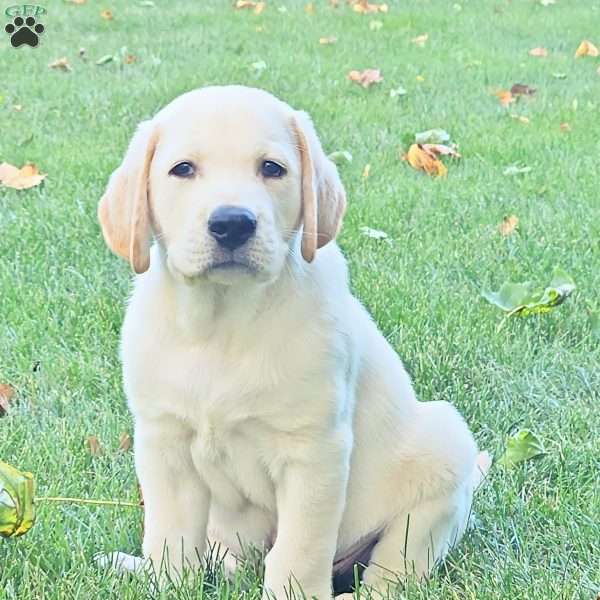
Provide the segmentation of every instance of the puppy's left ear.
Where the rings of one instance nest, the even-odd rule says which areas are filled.
[[[317,249],[324,246],[335,238],[339,230],[346,207],[346,195],[335,165],[325,154],[319,140],[310,117],[305,112],[296,111],[292,119],[292,127],[300,152],[302,176],[302,211],[303,233],[301,248],[303,258],[309,263],[313,260]]]

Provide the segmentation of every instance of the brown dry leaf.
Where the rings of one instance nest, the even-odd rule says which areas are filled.
[[[4,162],[0,164],[0,183],[6,187],[19,190],[28,189],[36,186],[40,184],[46,176],[46,174],[41,174],[35,164],[31,163],[27,163],[20,169],[8,163]]]
[[[126,64],[131,64],[137,61],[137,57],[136,56],[131,54],[127,54],[123,59],[123,62]]]
[[[507,106],[515,101],[515,99],[510,91],[506,90],[499,90],[494,93],[498,98],[502,106],[508,107]]]
[[[95,436],[89,436],[87,439],[87,443],[89,451],[92,456],[97,456],[102,454],[103,450],[98,438]]]
[[[511,87],[510,91],[513,96],[533,96],[536,92],[536,88],[533,88],[526,84],[516,83]]]
[[[113,20],[114,17],[112,11],[108,9],[104,9],[100,12],[100,16],[105,20],[109,21]]]
[[[568,132],[571,131],[571,127],[569,123],[568,123],[565,122],[560,124],[560,130],[564,132]]]
[[[251,0],[238,0],[235,5],[235,9],[239,10],[240,9],[244,9],[253,10],[254,14],[259,15],[262,13],[266,6],[266,2],[262,1],[258,2]]]
[[[333,44],[337,42],[337,37],[335,36],[326,36],[328,37],[323,37],[319,38],[319,44],[324,45],[329,45]]]
[[[369,0],[355,0],[351,2],[354,11],[360,14],[387,13],[389,9],[388,5],[384,3],[380,4],[372,4],[367,1]]]
[[[362,175],[363,178],[368,178],[370,174],[371,166],[370,164],[366,164],[363,170]]]
[[[10,402],[14,396],[15,392],[14,388],[8,384],[4,384],[0,383],[0,416],[2,416],[8,412],[10,404]]]
[[[500,224],[498,228],[502,236],[506,237],[512,234],[518,226],[519,220],[516,215],[511,215],[509,216],[505,216],[503,220]]]
[[[407,161],[412,167],[418,170],[424,170],[427,174],[435,176],[443,177],[447,175],[447,168],[437,157],[435,153],[425,148],[424,145],[416,144],[412,144],[406,154],[402,156],[402,159]]]
[[[122,432],[119,437],[119,450],[126,452],[127,451],[131,448],[132,443],[132,439],[130,435],[126,432]]]
[[[362,71],[353,70],[348,73],[348,79],[360,85],[364,88],[367,88],[373,84],[383,81],[383,77],[382,77],[379,69],[366,69]]]
[[[575,54],[575,58],[577,58],[585,56],[598,57],[600,53],[599,49],[591,42],[587,40],[583,40],[577,49]]]
[[[70,65],[66,57],[62,57],[60,58],[55,60],[48,65],[50,68],[62,70],[66,72],[70,71],[72,70]]]
[[[426,33],[411,39],[411,42],[420,47],[424,47],[428,39],[428,34]]]
[[[316,13],[314,2],[309,2],[309,3],[305,5],[304,10],[307,14],[312,16],[313,15]]]
[[[536,57],[547,57],[548,55],[548,51],[546,48],[542,47],[538,47],[531,49],[528,54],[531,56]]]

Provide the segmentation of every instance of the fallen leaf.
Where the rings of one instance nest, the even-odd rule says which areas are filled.
[[[525,174],[531,172],[532,168],[528,166],[520,166],[516,163],[505,168],[502,174],[506,176],[511,176]]]
[[[557,79],[566,79],[568,74],[560,72],[554,72],[556,73],[552,73],[552,77],[556,78]]]
[[[518,464],[539,456],[545,453],[541,442],[537,435],[528,429],[524,429],[511,436],[507,439],[505,451],[499,462],[506,468],[512,468]]]
[[[436,155],[446,155],[452,158],[461,158],[461,155],[457,151],[455,147],[442,144],[431,144],[427,143],[422,145],[423,149],[428,152],[433,153]]]
[[[246,9],[253,10],[254,14],[259,15],[262,13],[266,6],[266,2],[261,1],[257,2],[250,0],[238,0],[235,5],[235,9]]]
[[[363,178],[368,178],[370,174],[371,165],[370,164],[366,164],[363,170],[362,175]]]
[[[26,533],[35,524],[34,485],[33,475],[28,472],[21,472],[8,464],[0,461],[0,537],[8,538],[17,537]]]
[[[97,60],[95,64],[99,66],[101,66],[109,63],[113,61],[114,60],[114,56],[110,54],[101,57]]]
[[[530,119],[524,116],[515,114],[511,114],[510,117],[524,124],[528,124],[530,123]]]
[[[258,75],[262,74],[262,73],[267,67],[267,65],[265,61],[261,60],[251,63],[251,67],[256,73]]]
[[[14,397],[15,391],[13,387],[7,384],[0,383],[0,416],[2,416],[8,412],[11,400]]]
[[[366,226],[361,226],[360,229],[361,234],[365,236],[373,239],[382,240],[389,240],[389,237],[387,233],[381,230],[374,229]]]
[[[423,82],[425,81],[425,77],[421,75],[417,75],[415,79],[419,82]]]
[[[428,150],[422,145],[418,144],[412,144],[407,153],[402,156],[402,159],[407,161],[412,167],[418,170],[423,170],[428,174],[434,176],[443,177],[447,175],[447,168],[437,157],[435,153]]]
[[[319,44],[324,45],[329,45],[334,44],[338,41],[336,36],[328,36],[326,37],[320,37],[319,40]]]
[[[518,227],[519,221],[518,217],[515,215],[511,215],[509,216],[505,216],[503,220],[499,226],[499,230],[502,236],[506,237],[512,234],[516,229]]]
[[[112,11],[108,9],[105,9],[100,12],[100,15],[104,20],[109,21],[113,20],[114,17]]]
[[[530,282],[519,283],[505,282],[497,292],[482,290],[482,295],[488,302],[498,307],[510,316],[514,315],[527,316],[534,314],[547,313],[564,302],[577,287],[572,279],[563,269],[556,269],[549,285],[545,288],[537,286]]]
[[[119,437],[119,450],[123,451],[124,452],[128,451],[131,447],[132,443],[132,439],[130,435],[126,432],[122,432]]]
[[[449,133],[442,129],[433,129],[429,130],[415,134],[415,142],[418,144],[442,144],[446,142],[450,141],[450,137]]]
[[[16,104],[12,106],[13,110],[18,111],[16,112],[21,112],[23,110],[23,106],[19,104]]]
[[[48,65],[50,68],[62,70],[66,72],[71,71],[72,71],[72,69],[66,57],[62,57],[60,58],[55,60]]]
[[[399,86],[396,88],[389,91],[390,98],[393,98],[403,96],[407,94],[407,90],[401,86]]]
[[[356,0],[352,3],[352,7],[355,12],[362,14],[383,13],[387,13],[389,9],[388,5],[384,3],[380,4],[373,4],[368,2],[368,0]]]
[[[424,46],[428,39],[428,34],[426,33],[411,39],[411,42],[420,47],[424,47]]]
[[[505,107],[512,103],[516,100],[511,92],[507,90],[499,90],[494,93],[499,99],[501,105]]]
[[[67,2],[74,5],[82,5],[86,3],[86,0],[64,0]]]
[[[137,61],[137,57],[135,55],[131,54],[128,54],[124,56],[123,61],[126,64],[131,64]]]
[[[376,83],[383,81],[383,77],[382,77],[379,69],[366,69],[362,71],[353,70],[348,73],[348,79],[360,85],[364,88],[367,88]]]
[[[596,46],[591,42],[587,40],[583,40],[577,49],[575,54],[575,58],[586,56],[597,57],[600,55],[600,52]]]
[[[340,151],[335,151],[329,154],[328,158],[338,165],[344,162],[351,163],[353,159],[352,154],[347,151],[344,150]]]
[[[536,57],[547,57],[548,55],[548,51],[546,48],[542,47],[538,47],[531,49],[528,54],[531,56]]]
[[[369,29],[372,31],[376,31],[380,30],[383,26],[383,22],[378,20],[371,20],[369,24]]]
[[[571,127],[570,124],[565,122],[566,123],[561,123],[559,127],[560,127],[560,130],[564,132],[568,132],[571,131]]]
[[[103,453],[101,445],[97,437],[95,436],[89,436],[87,439],[87,443],[89,451],[92,456],[97,456]]]
[[[27,163],[20,169],[5,162],[0,164],[0,183],[6,187],[19,190],[28,189],[36,186],[40,184],[46,176],[46,174],[41,174],[35,164],[31,163]]]
[[[516,83],[510,88],[510,93],[514,96],[531,96],[536,93],[536,89],[529,86],[526,84]]]
[[[315,7],[314,2],[309,2],[309,3],[305,5],[304,10],[308,15],[315,15],[316,11]]]

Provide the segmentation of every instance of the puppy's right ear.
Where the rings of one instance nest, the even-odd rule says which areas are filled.
[[[99,203],[98,216],[106,243],[115,254],[129,261],[134,271],[139,274],[145,272],[150,265],[151,222],[148,193],[149,170],[159,136],[152,121],[147,121],[140,124],[131,141],[122,163],[111,175],[107,188]]]

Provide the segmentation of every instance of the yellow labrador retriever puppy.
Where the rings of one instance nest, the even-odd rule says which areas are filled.
[[[308,597],[329,598],[333,589],[351,589],[353,564],[364,563],[363,584],[382,591],[400,575],[425,576],[463,534],[480,474],[476,444],[462,418],[448,402],[418,402],[402,363],[358,300],[349,291],[346,263],[334,240],[346,207],[345,193],[334,165],[327,159],[309,117],[263,91],[239,86],[207,87],[180,96],[137,129],[121,166],[113,173],[98,210],[105,241],[114,252],[129,261],[138,275],[121,334],[124,386],[135,421],[135,462],[145,501],[144,557],[157,566],[164,560],[174,572],[199,565],[210,540],[239,557],[245,544],[266,548],[264,594],[281,600],[297,585]],[[135,569],[142,560],[116,553],[121,566]]]

